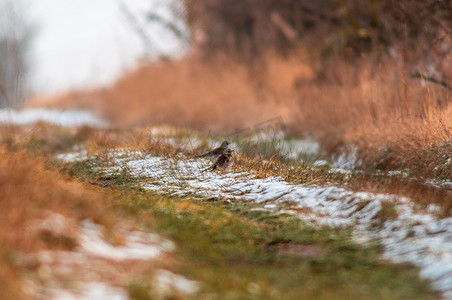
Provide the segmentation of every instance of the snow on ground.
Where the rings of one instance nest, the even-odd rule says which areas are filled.
[[[64,127],[80,126],[107,127],[108,123],[95,116],[91,113],[87,111],[82,111],[70,110],[66,111],[43,109],[28,109],[19,111],[8,109],[0,109],[0,124],[23,125],[27,125],[39,122],[44,122],[53,124]]]
[[[135,261],[154,261],[166,253],[175,250],[174,243],[153,233],[116,229],[114,234],[120,234],[122,241],[121,245],[113,245],[106,240],[103,234],[104,228],[87,220],[80,224],[59,214],[49,213],[48,217],[43,220],[35,220],[30,223],[30,229],[41,235],[46,234],[56,239],[72,240],[76,241],[76,248],[69,250],[42,250],[38,252],[24,255],[23,264],[38,265],[37,278],[28,278],[24,280],[27,293],[34,299],[60,299],[121,300],[129,299],[128,293],[121,286],[121,276],[125,277],[123,263],[133,266]],[[171,295],[172,291],[176,289],[179,293],[190,294],[197,292],[199,287],[197,282],[189,280],[182,276],[161,269],[155,271],[153,287],[163,295]]]
[[[357,155],[358,152],[356,148],[352,148],[349,152],[344,152],[337,156],[333,161],[332,166],[336,171],[341,172],[349,172],[355,170],[356,166],[358,162]]]
[[[283,149],[287,150],[289,153],[289,157],[297,158],[301,153],[302,154],[307,155],[305,154],[311,155],[318,156],[319,151],[320,147],[319,143],[315,141],[310,138],[305,138],[307,139],[297,140],[289,140],[285,143],[283,145]]]
[[[165,240],[160,237],[156,234],[149,233],[145,233],[138,231],[134,231],[123,234],[125,240],[123,246],[113,246],[102,238],[102,227],[86,220],[82,225],[82,231],[80,235],[79,240],[82,252],[92,256],[119,261],[132,259],[141,260],[157,258],[165,252],[174,250],[175,246],[171,241]]]
[[[277,214],[284,213],[298,216],[301,221],[317,226],[351,227],[358,242],[379,242],[384,246],[383,256],[395,262],[405,262],[412,263],[420,268],[422,277],[431,280],[432,284],[448,299],[452,299],[452,218],[438,219],[427,211],[420,211],[410,199],[391,195],[349,191],[338,187],[312,187],[290,184],[278,177],[270,177],[263,179],[258,179],[247,173],[236,173],[232,172],[224,174],[205,171],[211,162],[204,160],[183,159],[183,155],[177,159],[155,157],[138,152],[111,152],[111,165],[102,169],[107,175],[125,171],[132,175],[143,179],[142,187],[149,190],[176,195],[195,195],[206,198],[242,199],[264,204],[260,210]],[[381,217],[389,207],[396,213],[391,219]],[[287,210],[287,203],[291,203],[291,207]],[[285,209],[279,208],[285,203]]]
[[[200,287],[199,283],[195,281],[189,280],[182,276],[178,275],[166,270],[158,270],[156,278],[156,285],[159,289],[159,293],[164,294],[169,294],[172,290],[176,290],[181,293],[186,294],[191,294],[195,293],[199,291]]]
[[[448,180],[442,180],[428,179],[430,180],[426,180],[426,184],[432,185],[433,186],[437,188],[447,188],[452,190],[452,181]]]
[[[86,159],[87,155],[87,150],[85,149],[80,149],[80,151],[79,152],[75,152],[58,154],[56,157],[58,159],[62,161],[69,162],[81,161]]]
[[[56,289],[53,292],[53,299],[64,300],[124,300],[129,299],[128,294],[121,288],[113,287],[101,282],[90,282],[82,285],[80,293],[76,293],[66,290]]]

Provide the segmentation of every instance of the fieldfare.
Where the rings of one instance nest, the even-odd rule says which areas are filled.
[[[218,170],[226,171],[231,165],[233,161],[232,157],[232,153],[235,151],[232,149],[226,149],[216,160],[215,162],[210,168],[211,171]]]
[[[216,159],[221,155],[228,149],[228,145],[231,144],[227,141],[223,141],[223,142],[220,147],[216,148],[209,152],[199,156],[195,156],[195,158],[201,158]]]

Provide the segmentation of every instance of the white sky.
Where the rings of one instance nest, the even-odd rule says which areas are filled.
[[[37,33],[32,43],[31,53],[31,68],[30,81],[32,90],[36,93],[49,94],[66,91],[70,89],[91,87],[109,84],[119,77],[121,73],[136,66],[138,60],[144,56],[144,44],[135,32],[121,10],[118,0],[22,0],[26,5],[25,9],[30,23],[37,26]],[[183,46],[167,31],[158,26],[147,26],[148,33],[156,48],[161,52],[175,55],[182,52]],[[123,0],[136,16],[143,16],[145,12],[151,10],[158,11],[168,17],[168,0]]]

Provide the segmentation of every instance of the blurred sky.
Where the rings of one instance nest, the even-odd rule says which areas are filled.
[[[31,61],[30,83],[33,92],[37,94],[51,94],[66,91],[70,89],[94,87],[111,83],[125,71],[133,68],[144,55],[145,51],[144,43],[138,36],[121,9],[120,2],[116,0],[23,0],[27,22],[36,28],[36,33],[32,42],[30,52]],[[147,22],[146,29],[154,47],[164,54],[180,55],[183,50],[183,45],[169,32],[159,25],[152,26]],[[144,23],[144,16],[146,11],[152,11],[157,12],[167,18],[171,18],[169,7],[170,0],[123,0],[137,18]]]

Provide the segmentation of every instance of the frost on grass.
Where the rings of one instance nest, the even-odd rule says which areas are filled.
[[[363,243],[378,242],[384,246],[383,256],[391,261],[412,263],[420,268],[422,277],[431,280],[435,288],[442,292],[446,298],[452,299],[452,218],[437,219],[427,211],[420,211],[410,199],[391,195],[349,191],[339,187],[311,187],[289,184],[281,178],[273,177],[258,179],[247,173],[216,173],[205,170],[211,162],[203,160],[184,159],[180,157],[176,159],[156,157],[137,152],[128,153],[112,153],[109,165],[99,168],[108,175],[128,171],[130,175],[141,179],[141,187],[153,191],[177,195],[194,195],[202,198],[243,199],[263,204],[261,210],[277,214],[283,213],[297,216],[301,221],[316,226],[350,227],[353,231],[356,240]],[[286,207],[290,202],[290,209]]]
[[[100,119],[89,112],[85,111],[68,110],[68,111],[41,109],[28,109],[19,111],[8,109],[0,109],[0,123],[19,125],[27,125],[39,122],[46,122],[64,127],[81,126],[86,125],[96,127],[107,127],[108,123]]]
[[[122,243],[118,245],[113,245],[106,240],[103,234],[104,228],[87,220],[80,224],[59,214],[49,213],[48,217],[43,220],[36,220],[30,223],[30,230],[34,230],[39,234],[45,232],[51,234],[54,240],[64,236],[76,240],[76,246],[65,250],[42,250],[38,252],[25,255],[21,261],[23,265],[38,265],[36,275],[29,275],[24,279],[26,292],[34,299],[73,299],[116,300],[129,299],[128,294],[122,286],[131,274],[129,274],[134,265],[143,266],[145,261],[157,261],[164,253],[175,250],[174,243],[153,233],[116,229],[115,233],[120,234]],[[162,283],[166,289],[171,288],[181,293],[187,294],[196,292],[197,283],[166,271],[173,276],[166,276],[167,280]],[[165,270],[155,270],[155,281],[160,282]],[[128,263],[128,268],[124,270],[124,263]]]

